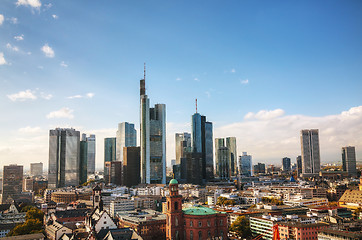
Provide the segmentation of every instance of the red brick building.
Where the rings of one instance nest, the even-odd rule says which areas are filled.
[[[167,206],[166,213],[167,216],[166,221],[166,240],[197,239],[211,239],[219,237],[221,239],[227,239],[228,228],[227,223],[227,214],[219,212],[209,208],[198,205],[188,208],[182,210],[182,197],[178,191],[178,180],[172,179],[169,184],[170,194],[167,198],[166,205]]]

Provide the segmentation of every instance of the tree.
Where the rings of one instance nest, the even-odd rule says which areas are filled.
[[[247,238],[251,236],[251,231],[249,221],[243,216],[239,216],[231,225],[229,229],[229,231],[235,232],[238,236],[243,238]]]
[[[227,201],[227,198],[225,197],[218,197],[216,204],[216,205],[223,206],[224,206],[226,201]]]
[[[26,218],[25,216],[26,221],[22,224],[17,225],[17,226],[8,233],[8,236],[12,236],[23,235],[27,234],[43,232],[43,218],[44,214],[42,211],[35,207],[31,206],[27,206],[22,209],[22,211],[26,210]]]

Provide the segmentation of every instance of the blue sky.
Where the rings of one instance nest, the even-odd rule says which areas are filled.
[[[168,160],[174,157],[174,133],[178,131],[189,131],[190,119],[195,110],[194,98],[198,98],[198,108],[214,125],[215,137],[237,136],[239,153],[247,151],[254,156],[255,162],[278,163],[283,156],[290,156],[294,159],[300,153],[299,132],[300,128],[320,128],[322,162],[340,161],[340,147],[347,145],[356,145],[357,157],[361,156],[362,106],[362,1],[125,1],[91,1],[1,0],[0,5],[0,87],[0,132],[3,138],[0,142],[0,155],[1,165],[15,162],[25,164],[30,161],[48,161],[48,129],[56,127],[74,127],[83,132],[97,134],[97,167],[101,166],[103,159],[102,146],[104,137],[114,136],[118,122],[129,121],[139,125],[139,80],[143,75],[143,62],[147,65],[146,88],[152,103],[165,103],[167,107],[168,134],[167,149]]]

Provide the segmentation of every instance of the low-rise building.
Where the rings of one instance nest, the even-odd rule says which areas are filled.
[[[280,222],[282,223],[278,223],[279,233],[280,239],[283,240],[293,239],[300,240],[314,240],[318,239],[318,233],[321,229],[325,229],[329,226],[326,224],[322,223],[304,224],[296,222]]]

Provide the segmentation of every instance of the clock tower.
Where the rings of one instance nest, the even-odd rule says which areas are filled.
[[[178,182],[176,179],[172,179],[169,184],[169,191],[170,193],[166,201],[167,206],[165,207],[167,208],[166,213],[166,239],[169,240],[178,240],[183,239],[183,227],[184,223],[182,207],[182,197],[179,193],[178,188]]]

